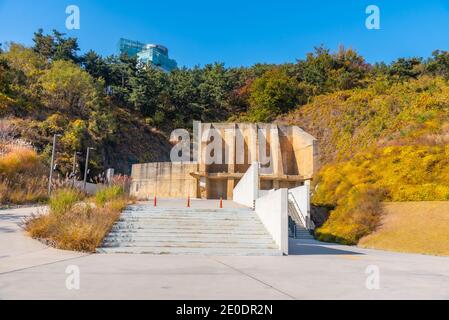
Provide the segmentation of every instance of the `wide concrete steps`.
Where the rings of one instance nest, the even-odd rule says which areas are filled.
[[[146,247],[123,247],[101,248],[97,249],[97,253],[133,254],[153,254],[162,255],[166,254],[193,255],[201,255],[224,256],[275,256],[282,255],[279,250],[267,249],[233,248],[196,248],[192,247],[186,248],[154,247],[144,246]]]
[[[157,208],[147,205],[135,205],[127,208],[104,240],[101,247],[96,250],[100,253],[137,253],[160,254],[190,254],[213,255],[281,255],[282,253],[254,212],[248,209],[208,209],[178,208]]]

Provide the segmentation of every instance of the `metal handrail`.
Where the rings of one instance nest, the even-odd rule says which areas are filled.
[[[311,219],[309,215],[304,215],[304,214],[300,208],[294,195],[292,194],[294,193],[289,192],[288,194],[292,201],[291,201],[294,206],[294,207],[297,217],[299,217],[299,219],[303,224],[305,228],[309,230],[313,230],[315,229],[315,225],[313,221]]]
[[[299,219],[305,228],[308,228],[307,219],[307,218],[302,212],[294,196],[290,191],[288,194],[291,199],[291,202],[294,206],[295,212],[297,217],[292,217],[295,218],[299,218]]]

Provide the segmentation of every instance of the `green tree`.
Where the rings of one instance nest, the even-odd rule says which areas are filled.
[[[389,73],[392,77],[402,81],[410,79],[417,79],[419,75],[421,75],[423,71],[422,58],[399,58],[398,60],[394,61],[391,65]]]
[[[33,48],[36,53],[49,60],[63,60],[72,61],[78,64],[79,60],[77,55],[77,51],[79,51],[78,43],[76,38],[69,37],[65,37],[65,34],[60,32],[56,30],[53,30],[53,33],[45,35],[43,32],[43,29],[39,29],[34,35],[33,40],[35,44]]]
[[[433,58],[429,59],[425,70],[433,75],[437,75],[442,76],[447,79],[449,79],[449,52],[437,50],[432,53]]]
[[[97,79],[101,78],[108,82],[110,77],[109,75],[110,71],[107,62],[99,55],[94,51],[90,50],[80,58],[81,64],[86,71],[92,76]]]
[[[319,94],[339,90],[344,90],[362,86],[369,70],[369,65],[365,62],[364,58],[351,49],[347,49],[340,47],[338,52],[332,54],[329,49],[321,46],[316,48],[314,53],[309,53],[305,61],[299,60],[295,71],[298,81],[302,81],[314,87],[315,94]]]
[[[199,88],[199,103],[204,111],[202,118],[206,121],[216,121],[227,117],[229,112],[228,99],[229,93],[234,87],[227,69],[225,68],[223,63],[207,64],[201,71]]]
[[[203,115],[204,111],[203,107],[199,102],[199,87],[201,80],[201,70],[197,67],[190,70],[186,68],[181,68],[173,71],[169,74],[167,87],[165,89],[161,94],[161,106],[158,113],[159,120],[164,117],[164,123],[168,124],[167,128],[170,130],[174,128],[191,127],[192,119],[200,120],[204,119]]]
[[[8,88],[8,93],[16,102],[12,109],[13,114],[20,116],[35,112],[41,105],[41,88],[39,82],[40,78],[48,67],[47,61],[30,49],[18,44],[12,43],[7,51],[1,55],[8,67],[6,75],[9,83]]]
[[[249,116],[252,121],[272,121],[276,116],[288,111],[296,105],[298,100],[299,84],[296,79],[287,75],[286,70],[278,68],[269,71],[259,78],[254,81],[251,86]]]
[[[150,66],[150,67],[141,68],[137,70],[135,75],[131,78],[130,83],[132,90],[130,97],[130,102],[132,102],[135,108],[141,112],[145,117],[153,117],[158,107],[161,93],[167,85],[167,80],[164,72]]]
[[[48,108],[62,112],[67,112],[73,115],[86,116],[92,109],[100,104],[100,85],[85,71],[73,63],[68,61],[59,60],[53,62],[51,68],[47,70],[44,75],[40,78],[40,84],[43,90],[43,101]]]
[[[108,66],[109,72],[108,76],[105,80],[110,92],[109,93],[115,102],[122,104],[125,106],[131,106],[132,104],[130,101],[130,95],[132,91],[132,87],[131,80],[135,75],[137,70],[137,58],[131,58],[126,55],[123,55],[119,57],[115,56],[111,56],[105,59]]]

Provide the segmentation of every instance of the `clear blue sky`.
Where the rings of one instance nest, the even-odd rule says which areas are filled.
[[[183,0],[147,1],[135,0],[122,1],[114,0],[41,0],[0,0],[0,42],[13,41],[31,45],[33,32],[40,28],[49,31],[55,28],[77,37],[83,52],[92,49],[104,55],[115,54],[118,38],[125,37],[151,43],[159,43],[168,47],[171,55],[181,65],[191,66],[219,61],[229,66],[251,65],[258,62],[275,63],[294,62],[296,58],[302,58],[316,46],[322,44],[334,50],[341,44],[355,49],[370,62],[383,61],[389,62],[401,56],[429,56],[434,49],[449,50],[449,0],[332,0],[305,1],[299,0],[282,0],[260,1],[230,0],[225,1],[211,0],[207,1]],[[65,31],[65,7],[71,4],[79,6],[81,13],[81,30]],[[365,25],[365,8],[371,4],[379,5],[381,12],[381,30],[366,30]]]

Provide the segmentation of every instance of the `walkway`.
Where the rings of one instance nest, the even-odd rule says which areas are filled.
[[[290,241],[291,256],[286,257],[223,257],[151,255],[88,255],[51,249],[27,237],[18,226],[23,218],[37,209],[0,210],[0,299],[449,299],[449,258],[395,253],[320,243],[315,241],[304,242]],[[67,290],[66,285],[66,267],[75,265],[80,269],[80,290]],[[374,289],[376,282],[372,275],[379,271],[379,289]]]

